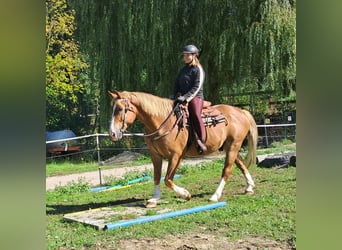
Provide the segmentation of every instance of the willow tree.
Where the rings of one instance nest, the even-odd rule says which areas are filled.
[[[107,90],[114,89],[144,91],[161,96],[168,97],[171,92],[177,72],[182,65],[181,49],[186,44],[196,44],[202,53],[200,59],[206,72],[205,97],[213,102],[227,102],[230,95],[241,93],[269,93],[282,97],[293,95],[295,88],[296,64],[295,37],[296,32],[295,25],[296,8],[295,1],[278,0],[253,0],[249,1],[235,0],[124,0],[109,0],[97,1],[81,0],[71,2],[76,10],[77,33],[83,53],[88,53],[93,74],[92,78],[99,81],[101,118],[101,124],[107,126],[110,113],[107,96]]]
[[[207,87],[208,98],[219,101],[227,101],[226,97],[232,94],[248,92],[259,93],[263,91],[288,95],[291,91],[293,86],[288,83],[296,76],[296,20],[295,3],[291,1],[266,0],[262,1],[214,1],[200,2],[204,5],[194,11],[192,25],[198,22],[197,29],[193,33],[198,41],[202,41],[203,55],[203,62],[207,69],[208,82]],[[210,92],[208,88],[213,88]]]

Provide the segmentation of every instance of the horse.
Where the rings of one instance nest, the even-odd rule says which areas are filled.
[[[252,194],[255,183],[247,168],[251,165],[256,163],[257,131],[257,127],[254,119],[250,112],[234,106],[222,104],[210,106],[211,109],[217,111],[225,117],[226,122],[215,123],[205,127],[207,135],[205,143],[207,147],[207,151],[201,154],[198,151],[194,140],[189,144],[190,129],[179,125],[179,119],[174,111],[174,101],[170,99],[160,97],[144,92],[115,91],[107,91],[111,99],[112,113],[109,130],[109,136],[113,142],[120,140],[128,127],[137,119],[145,126],[145,130],[144,139],[148,147],[153,165],[154,193],[152,197],[146,201],[146,208],[156,207],[158,202],[161,197],[160,188],[160,184],[163,158],[168,159],[168,164],[164,182],[167,187],[171,189],[179,196],[187,200],[191,199],[191,194],[184,188],[176,185],[173,181],[177,169],[181,161],[185,157],[196,157],[213,153],[218,150],[224,150],[226,156],[221,176],[218,187],[209,200],[212,202],[218,202],[221,197],[225,185],[232,172],[234,162],[244,175],[247,185],[245,193]],[[245,161],[245,163],[239,152],[242,145],[246,138],[248,142],[248,152]]]

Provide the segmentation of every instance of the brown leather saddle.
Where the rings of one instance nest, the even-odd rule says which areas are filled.
[[[228,121],[226,117],[218,110],[213,107],[211,102],[209,101],[204,101],[203,105],[202,114],[202,118],[204,126],[215,126],[219,123],[225,122],[227,126],[228,125]],[[180,128],[188,127],[190,126],[189,113],[186,105],[179,105],[179,110],[177,111],[178,110],[175,111],[176,115],[179,120],[178,124]]]

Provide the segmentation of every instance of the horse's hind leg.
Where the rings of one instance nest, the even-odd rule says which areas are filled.
[[[244,175],[246,180],[247,186],[247,187],[245,191],[250,194],[254,193],[253,189],[255,186],[255,184],[249,172],[246,167],[240,154],[239,153],[235,161],[235,162],[238,167]]]
[[[151,158],[153,163],[154,177],[154,194],[147,202],[146,207],[151,208],[151,207],[155,207],[157,206],[157,202],[160,198],[161,197],[160,192],[160,183],[162,167],[162,157],[156,156],[152,154],[151,153]]]

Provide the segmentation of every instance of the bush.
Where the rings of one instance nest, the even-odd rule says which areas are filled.
[[[83,179],[79,177],[78,182],[72,181],[71,182],[64,186],[57,186],[54,191],[58,194],[61,195],[68,195],[76,193],[89,192],[91,188],[90,184]]]

